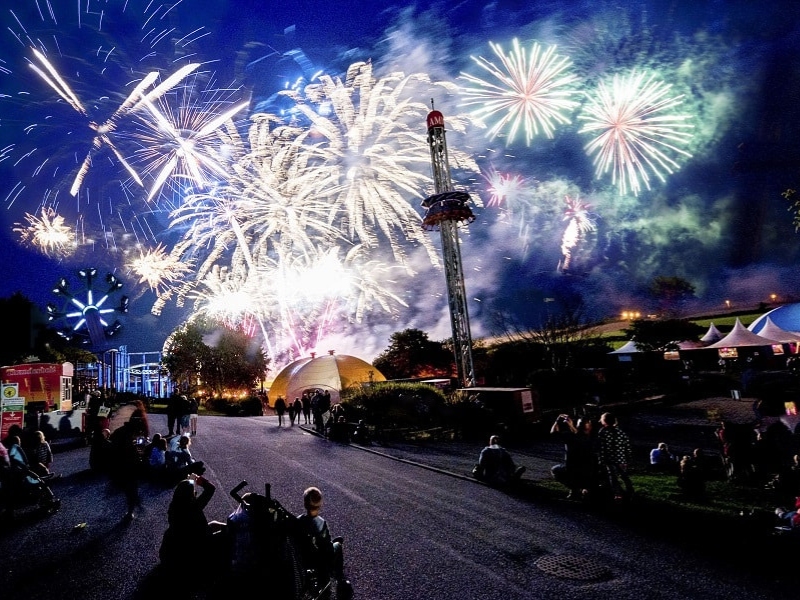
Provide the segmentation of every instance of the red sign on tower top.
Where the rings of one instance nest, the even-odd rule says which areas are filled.
[[[444,127],[444,118],[442,113],[436,110],[433,110],[428,114],[427,119],[427,125],[428,129],[436,127]]]

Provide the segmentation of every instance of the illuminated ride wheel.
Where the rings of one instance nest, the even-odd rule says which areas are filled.
[[[112,272],[105,275],[105,286],[97,290],[97,268],[85,268],[78,271],[78,274],[83,281],[83,289],[75,293],[71,292],[66,278],[61,277],[52,292],[64,300],[61,307],[51,303],[46,306],[50,321],[60,321],[59,334],[69,340],[77,341],[95,348],[103,345],[106,340],[119,332],[122,327],[121,321],[113,316],[127,313],[129,300],[127,296],[120,296],[118,305],[112,306],[117,294],[121,293],[122,284]]]

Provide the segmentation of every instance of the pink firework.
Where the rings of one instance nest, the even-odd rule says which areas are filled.
[[[526,180],[518,175],[505,174],[492,170],[485,178],[489,185],[488,189],[490,196],[486,206],[500,206],[519,199],[527,192]]]

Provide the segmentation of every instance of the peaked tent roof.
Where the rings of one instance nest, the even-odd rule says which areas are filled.
[[[720,340],[723,338],[723,335],[714,324],[712,321],[707,331],[700,339],[700,341],[710,344]]]
[[[800,335],[783,329],[774,323],[771,318],[767,316],[758,334],[764,337],[778,340],[785,343],[800,341]]]
[[[629,340],[631,341],[626,342],[623,346],[615,350],[610,352],[609,354],[624,354],[641,352],[635,344],[634,340]]]
[[[752,332],[745,328],[738,317],[737,318],[734,327],[725,337],[713,344],[706,347],[709,348],[723,348],[753,346],[769,346],[782,343],[779,341],[761,336]]]
[[[386,380],[385,376],[372,365],[354,356],[329,354],[322,356],[298,360],[285,367],[274,380],[268,393],[271,406],[279,395],[288,401],[301,396],[303,391],[311,388],[322,389],[331,393],[331,398],[334,403],[339,400],[339,392],[344,389],[366,383]]]

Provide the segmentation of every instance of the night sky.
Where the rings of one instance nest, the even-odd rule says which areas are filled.
[[[22,292],[44,309],[59,277],[67,277],[79,291],[76,269],[91,266],[122,279],[131,309],[112,345],[125,344],[133,351],[158,350],[174,326],[201,308],[187,300],[182,308],[170,297],[158,317],[150,313],[157,295],[131,268],[131,257],[160,245],[173,250],[189,229],[190,221],[172,222],[192,186],[170,177],[153,202],[146,199],[158,173],[145,165],[166,148],[153,146],[148,159],[137,114],[120,116],[108,138],[143,179],[138,186],[105,140],[98,143],[77,197],[68,192],[98,133],[89,123],[104,124],[145,73],[158,71],[162,79],[189,61],[202,64],[192,78],[195,105],[217,115],[240,101],[249,103],[233,120],[246,146],[252,115],[269,113],[308,131],[312,120],[296,110],[296,98],[279,92],[319,81],[320,73],[343,81],[350,65],[369,62],[376,82],[393,74],[424,74],[444,86],[409,84],[405,98],[429,106],[432,96],[447,120],[453,187],[471,193],[476,220],[462,231],[461,246],[473,338],[496,335],[518,327],[535,327],[547,315],[582,301],[587,317],[604,319],[625,309],[650,310],[646,289],[655,276],[680,276],[695,285],[697,302],[687,310],[743,305],[797,295],[799,242],[783,190],[800,187],[800,5],[793,1],[499,2],[420,2],[406,5],[371,2],[296,2],[193,0],[158,5],[136,0],[83,1],[80,15],[73,0],[51,0],[53,18],[43,1],[21,0],[0,11],[0,241],[5,268],[0,295]],[[352,297],[341,297],[319,337],[306,342],[301,351],[333,349],[370,360],[388,346],[390,333],[414,326],[438,341],[451,336],[443,271],[414,237],[403,241],[403,270],[380,227],[365,217],[364,226],[377,232],[364,260],[389,299],[386,306],[369,300],[358,315]],[[501,63],[490,42],[510,53],[514,39],[529,53],[536,43],[567,61],[569,104],[549,138],[541,130],[529,140],[505,126],[493,138],[487,135],[504,111],[479,118],[471,113],[480,103],[467,103],[470,77],[497,83],[477,59]],[[630,86],[635,73],[648,77],[671,103],[655,116],[670,116],[664,125],[681,134],[660,147],[669,168],[644,166],[650,189],[637,171],[640,191],[622,190],[610,171],[598,174],[587,146],[597,135],[586,131],[588,110],[614,82]],[[392,133],[376,151],[409,157],[407,177],[416,187],[396,192],[422,217],[421,199],[433,193],[425,143],[425,123],[418,110],[408,113],[408,128],[419,136],[418,153]],[[78,244],[67,253],[47,255],[20,232],[45,206],[62,216]],[[30,46],[40,47],[86,110],[81,114],[28,66],[38,64]],[[376,178],[376,190],[404,179],[380,174],[372,163],[358,172],[350,162],[341,168]],[[226,273],[242,273],[244,258],[222,254],[215,264]],[[287,319],[275,317],[264,325],[278,345],[289,336],[274,333]],[[304,313],[296,302],[297,317],[313,322],[324,319],[318,305]],[[582,224],[583,229],[565,254],[565,232]],[[330,103],[314,104],[306,91],[302,101],[327,117]],[[360,243],[342,224],[343,249]],[[438,251],[439,233],[429,232],[430,244]],[[175,102],[180,96],[165,94],[163,103]],[[398,201],[383,198],[383,211]],[[400,217],[387,216],[404,232]],[[510,186],[498,194],[498,181]]]

